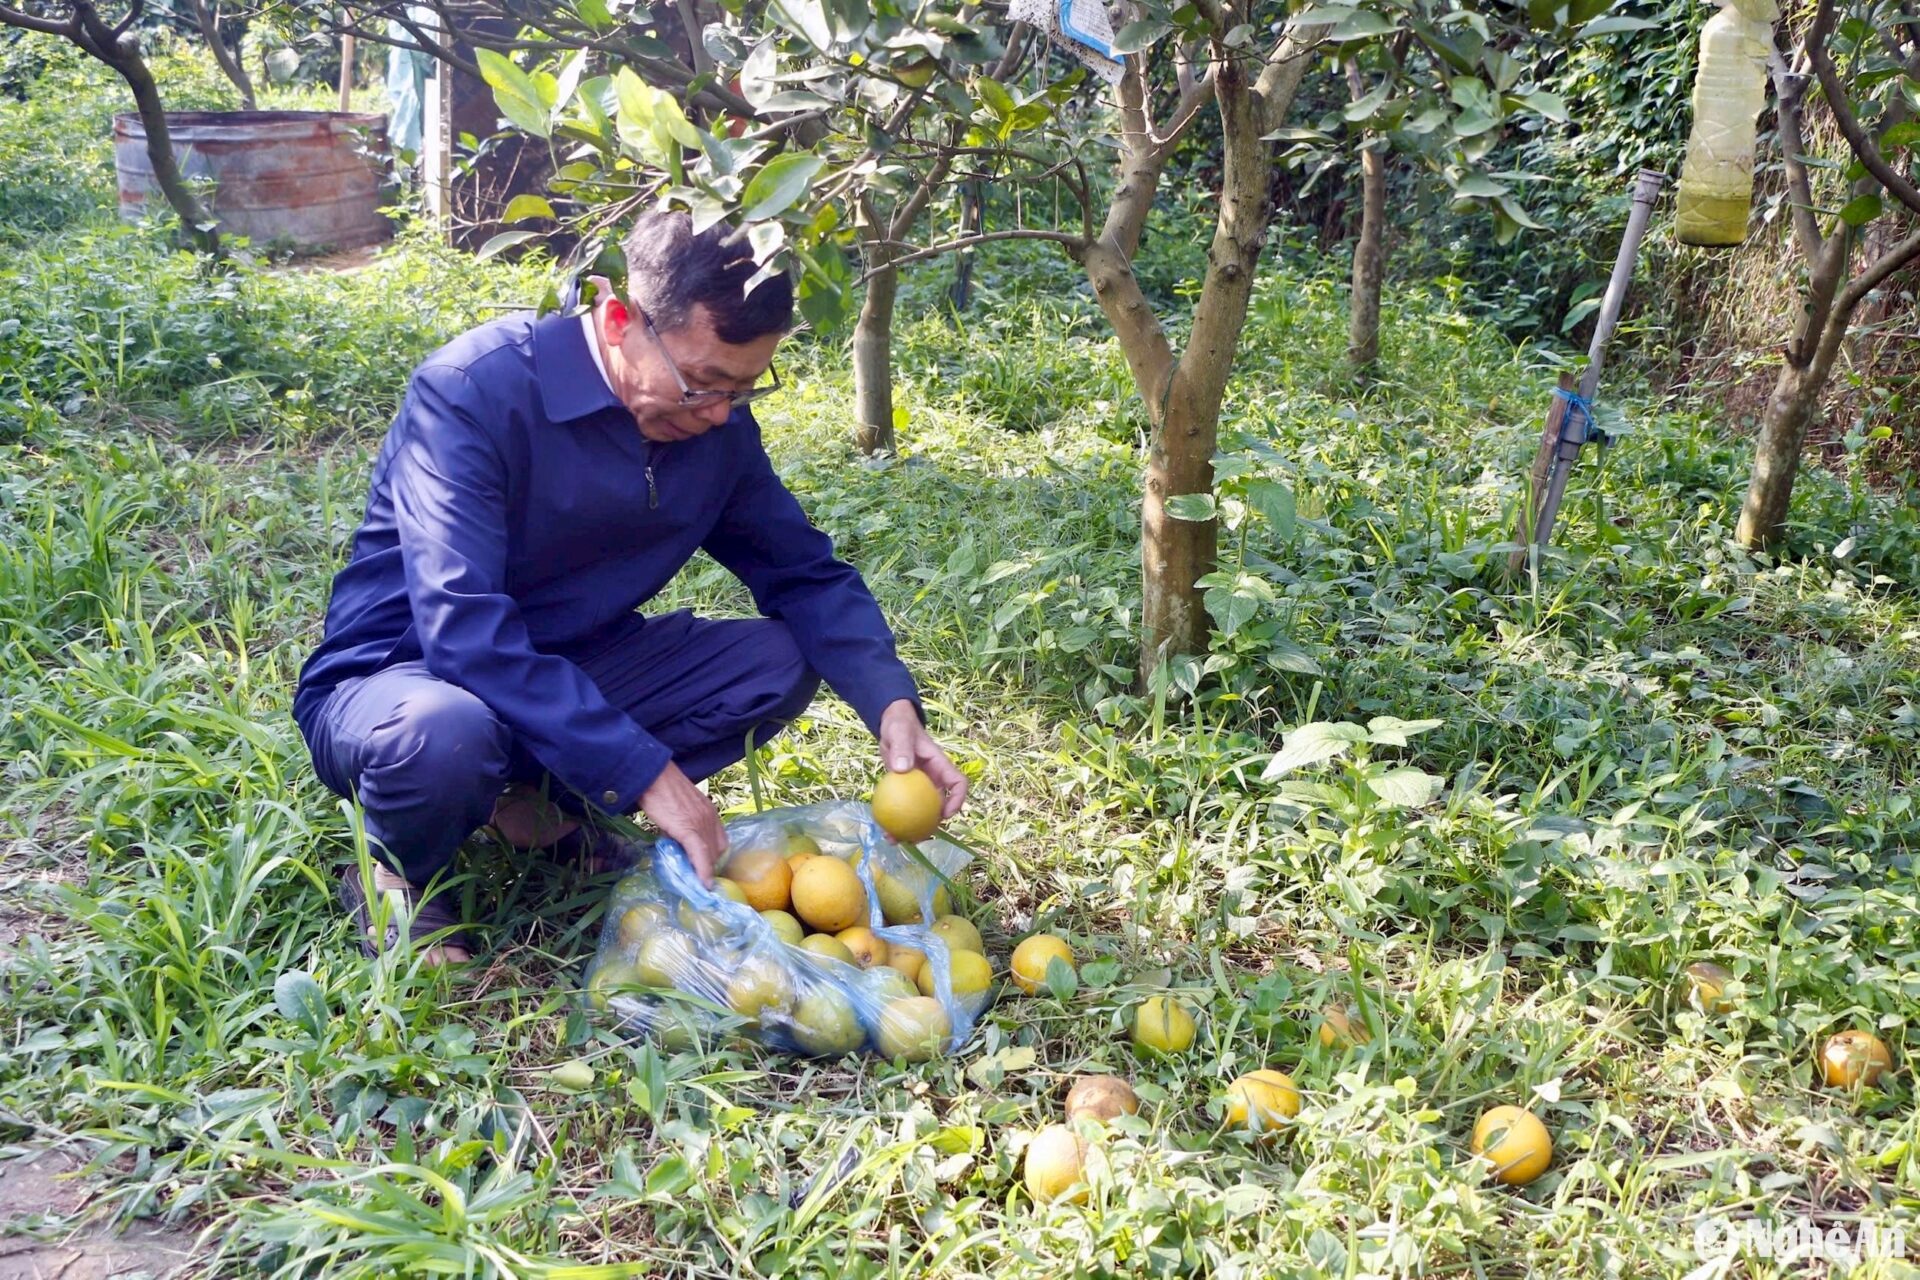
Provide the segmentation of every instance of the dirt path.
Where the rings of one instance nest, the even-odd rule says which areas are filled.
[[[0,1280],[181,1280],[198,1274],[194,1236],[186,1231],[142,1223],[120,1234],[103,1230],[89,1221],[90,1185],[69,1174],[85,1165],[85,1159],[66,1151],[41,1149],[0,1162]]]

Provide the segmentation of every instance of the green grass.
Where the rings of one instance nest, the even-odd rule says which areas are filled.
[[[0,728],[6,763],[6,917],[26,935],[1,964],[0,1139],[87,1142],[119,1208],[203,1226],[214,1275],[933,1275],[1686,1274],[1695,1223],[1716,1213],[1913,1223],[1920,1174],[1906,1026],[1920,996],[1914,762],[1920,755],[1914,522],[1841,477],[1808,476],[1791,557],[1761,561],[1730,541],[1746,453],[1706,408],[1620,389],[1635,430],[1575,481],[1559,548],[1519,590],[1494,577],[1552,371],[1423,290],[1390,300],[1384,384],[1358,397],[1340,383],[1340,290],[1326,279],[1263,279],[1228,417],[1217,644],[1145,697],[1127,688],[1137,604],[1138,427],[1111,345],[1051,261],[1008,253],[982,266],[997,293],[956,332],[928,317],[901,333],[907,456],[875,469],[850,453],[846,362],[831,343],[796,349],[786,392],[764,414],[783,474],[874,586],[976,795],[958,830],[984,852],[969,881],[995,957],[1035,927],[1064,932],[1086,958],[1070,999],[1006,997],[959,1056],[923,1067],[791,1061],[733,1043],[684,1054],[624,1042],[580,1013],[574,992],[608,884],[474,842],[464,884],[486,923],[488,966],[470,985],[357,955],[330,899],[333,868],[356,853],[353,815],[314,781],[286,705],[363,498],[367,463],[410,363],[493,301],[531,293],[533,270],[476,266],[410,239],[365,273],[204,272],[94,216],[28,235],[0,275],[14,329],[0,371],[12,423],[0,489]],[[1024,1135],[1057,1119],[1069,1079],[1096,1069],[1129,1073],[1147,1107],[1100,1142],[1090,1206],[1035,1208],[1018,1185]],[[877,762],[852,714],[827,699],[758,761],[772,804],[863,794]],[[1465,1149],[1478,1111],[1504,1101],[1534,1106],[1558,1146],[1552,1171],[1521,1193],[1487,1184]],[[1291,1071],[1309,1099],[1298,1126],[1267,1149],[1219,1132],[1223,1086],[1259,1065]],[[1854,1097],[1814,1087],[1811,1055],[1824,1034],[1878,1026],[1902,1065],[1885,1089]],[[1262,782],[1291,729],[1389,716],[1438,726]],[[1134,1062],[1124,1032],[1133,1002],[1171,989],[1201,1016],[1195,1051],[1174,1062]],[[1673,975],[1707,957],[1738,974],[1737,1012],[1712,1020],[1687,1007]],[[1359,1005],[1373,1042],[1340,1054],[1313,1043],[1320,1007]],[[662,602],[737,610],[741,591],[703,561]],[[545,1091],[539,1072],[578,1055],[600,1070],[588,1094]],[[320,1004],[289,1018],[274,984],[294,969],[314,975]],[[1412,768],[1432,800],[1404,807],[1387,773]],[[750,809],[744,770],[715,780],[724,806]],[[809,1179],[847,1151],[853,1174],[806,1197]]]

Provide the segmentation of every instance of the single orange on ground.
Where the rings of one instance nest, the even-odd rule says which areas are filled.
[[[1045,985],[1047,972],[1052,960],[1058,958],[1071,969],[1075,959],[1071,947],[1062,939],[1052,934],[1035,934],[1021,941],[1013,951],[1010,964],[1011,972],[1015,984],[1028,994],[1033,994]]]
[[[1857,1086],[1874,1086],[1892,1066],[1891,1054],[1885,1043],[1876,1036],[1866,1031],[1851,1030],[1834,1035],[1823,1046],[1820,1057],[1823,1079],[1829,1087],[1851,1089]]]
[[[1135,1010],[1132,1037],[1136,1046],[1160,1054],[1184,1053],[1192,1044],[1197,1030],[1193,1017],[1179,1002],[1168,996],[1152,996],[1142,1000]]]
[[[922,770],[912,769],[904,772],[885,771],[875,786],[870,802],[875,821],[896,840],[910,843],[923,840],[934,834],[939,825],[943,800],[940,790]]]
[[[1247,1129],[1257,1138],[1268,1139],[1281,1127],[1281,1121],[1298,1115],[1301,1105],[1300,1095],[1291,1077],[1277,1070],[1260,1069],[1238,1077],[1227,1089],[1226,1113],[1229,1124],[1236,1128]]]
[[[1323,1011],[1323,1017],[1316,1033],[1318,1041],[1325,1048],[1345,1048],[1368,1043],[1371,1037],[1365,1025],[1352,1019],[1347,1011],[1337,1006],[1329,1005]]]
[[[1530,1112],[1517,1106],[1503,1105],[1488,1109],[1474,1126],[1471,1143],[1471,1152],[1488,1160],[1494,1180],[1512,1186],[1526,1185],[1545,1171],[1551,1161],[1552,1143],[1544,1124]]]
[[[1024,1182],[1032,1198],[1042,1203],[1051,1203],[1065,1198],[1068,1203],[1084,1203],[1089,1196],[1084,1177],[1086,1143],[1073,1130],[1064,1125],[1051,1125],[1039,1133],[1028,1146],[1025,1155]]]
[[[1065,1104],[1065,1113],[1070,1124],[1084,1118],[1105,1124],[1121,1114],[1137,1114],[1140,1106],[1139,1098],[1129,1083],[1120,1077],[1109,1074],[1081,1077],[1069,1091]]]

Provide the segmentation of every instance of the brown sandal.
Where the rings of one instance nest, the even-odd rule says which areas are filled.
[[[416,887],[379,891],[388,903],[387,926],[384,941],[376,945],[373,913],[358,865],[343,870],[340,881],[340,897],[355,923],[361,954],[371,959],[399,945],[403,927],[407,938],[415,947],[460,947],[472,956],[474,949],[470,938],[451,909],[451,896],[445,890],[423,899]]]

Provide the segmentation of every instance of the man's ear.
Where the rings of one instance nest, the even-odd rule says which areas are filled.
[[[626,331],[631,321],[629,312],[625,304],[616,298],[606,301],[603,313],[603,324],[607,343],[611,346],[618,346],[623,343]]]

